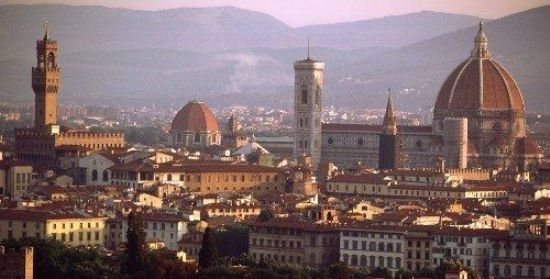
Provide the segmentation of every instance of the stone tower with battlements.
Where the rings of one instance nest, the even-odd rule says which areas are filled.
[[[57,65],[57,42],[50,38],[47,24],[46,22],[44,38],[37,41],[36,46],[37,64],[32,69],[32,87],[35,94],[35,128],[41,129],[57,124],[57,95],[60,85],[60,69]]]

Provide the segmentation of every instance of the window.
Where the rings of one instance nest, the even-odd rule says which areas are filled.
[[[306,89],[303,89],[301,93],[301,103],[303,104],[307,104],[308,102],[308,93]]]
[[[93,171],[92,169],[92,181],[97,181],[98,179],[98,172],[95,168]]]
[[[516,277],[521,277],[522,275],[522,266],[517,266],[516,269]]]
[[[168,174],[167,177],[167,181],[172,181],[172,174]]]
[[[198,133],[196,133],[194,137],[194,142],[196,143],[200,143],[201,139],[200,138],[200,134]]]
[[[102,180],[105,181],[103,182],[108,181],[108,179],[109,175],[107,170],[104,170],[102,174]]]

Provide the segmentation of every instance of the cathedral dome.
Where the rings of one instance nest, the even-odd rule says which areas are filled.
[[[219,128],[216,117],[214,115],[205,103],[197,101],[190,101],[179,111],[175,117],[172,122],[171,129],[173,131],[219,131]]]
[[[487,49],[487,40],[483,28],[483,24],[480,24],[479,32],[475,39],[474,46],[471,57],[455,68],[445,81],[439,92],[435,105],[435,109],[464,110],[490,110],[524,112],[524,104],[522,95],[515,81],[505,68],[491,58]]]

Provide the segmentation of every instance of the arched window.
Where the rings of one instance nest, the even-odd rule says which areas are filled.
[[[93,171],[92,169],[92,181],[97,181],[98,179],[98,172],[95,168]]]
[[[535,277],[535,270],[533,266],[529,266],[528,269],[528,277],[533,278]]]
[[[302,149],[304,144],[303,145],[303,140],[299,140],[299,148]]]
[[[172,181],[172,174],[168,174],[167,177],[167,181]]]
[[[308,147],[308,140],[304,140],[304,148],[307,149]]]
[[[384,260],[385,258],[383,256],[379,256],[378,259],[378,266],[381,267],[385,267],[384,264]]]
[[[198,134],[197,132],[194,137],[194,141],[195,143],[199,143],[201,141],[200,136],[199,132]]]
[[[50,69],[54,68],[55,64],[55,57],[53,53],[51,53],[48,55],[47,64],[47,68]]]
[[[304,123],[305,121],[304,125],[307,127],[309,123],[308,119],[309,118],[305,117],[305,119]]]
[[[366,267],[367,265],[367,257],[364,255],[363,254],[360,258],[360,266],[362,267]]]
[[[307,104],[308,102],[308,93],[306,89],[303,89],[301,93],[301,103],[303,104]]]
[[[497,277],[500,276],[500,268],[498,264],[496,264],[495,266],[494,264],[493,271],[493,275]]]
[[[303,120],[301,117],[299,120],[299,126],[300,128],[303,127]]]
[[[351,258],[351,263],[350,265],[354,266],[358,266],[358,256],[356,255],[352,255]]]
[[[102,173],[102,180],[104,181],[108,181],[109,177],[108,171],[106,170],[105,169]]]

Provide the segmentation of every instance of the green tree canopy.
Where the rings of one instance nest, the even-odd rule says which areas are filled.
[[[217,262],[217,253],[215,245],[215,241],[210,228],[206,228],[203,235],[202,244],[199,254],[199,266],[204,269],[215,267]]]

